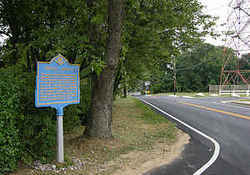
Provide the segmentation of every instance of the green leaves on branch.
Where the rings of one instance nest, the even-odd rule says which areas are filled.
[[[95,60],[91,62],[89,67],[91,68],[91,71],[96,73],[98,77],[99,75],[100,77],[100,75],[102,71],[105,66],[105,62],[102,60],[98,59],[96,60]]]

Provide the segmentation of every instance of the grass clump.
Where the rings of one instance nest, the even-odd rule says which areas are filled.
[[[169,123],[169,122],[166,118],[152,110],[151,108],[140,101],[136,99],[133,99],[136,106],[135,107],[142,110],[144,112],[141,115],[137,116],[139,118],[150,124],[154,124]]]

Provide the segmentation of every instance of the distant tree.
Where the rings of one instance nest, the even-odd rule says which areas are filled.
[[[250,54],[246,53],[247,54],[243,54],[239,60],[239,66],[240,70],[244,71],[244,74],[242,71],[243,76],[247,79],[248,83],[250,82],[250,71],[249,73],[250,69]]]
[[[239,61],[239,65],[241,70],[250,70],[250,54],[243,54],[240,59]]]
[[[223,47],[219,47],[208,44],[205,43],[193,48],[193,49],[189,51],[177,58],[177,82],[180,90],[185,92],[186,91],[199,91],[204,92],[208,91],[208,86],[210,83],[215,84],[219,84],[219,80],[220,76],[221,68],[223,64]]]
[[[179,92],[183,92],[200,91],[204,92],[208,91],[208,84],[219,84],[220,79],[221,68],[223,64],[224,52],[224,47],[215,46],[205,43],[201,43],[195,46],[176,57],[177,88]],[[154,82],[152,87],[155,92],[168,92],[173,91],[173,72],[172,63],[169,63],[160,69],[159,73],[155,73],[152,80]]]

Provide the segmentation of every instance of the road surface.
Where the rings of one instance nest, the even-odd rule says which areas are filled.
[[[219,145],[218,155],[211,165],[210,164],[202,174],[207,175],[250,175],[250,110],[249,106],[239,105],[231,103],[224,103],[231,100],[235,100],[235,98],[208,97],[196,98],[162,96],[161,96],[142,96],[141,99],[153,105],[162,111],[161,113],[166,112],[177,119],[198,130],[215,140]],[[200,174],[196,172],[204,165],[211,160],[211,157],[216,157],[216,148],[213,142],[196,132],[171,118],[168,115],[164,114],[167,118],[176,122],[178,127],[191,135],[190,144],[186,146],[185,150],[181,158],[169,165],[154,169],[144,174],[147,175],[167,175],[176,174],[181,175]]]

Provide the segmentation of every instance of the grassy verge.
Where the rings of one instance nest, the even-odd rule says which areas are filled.
[[[250,99],[241,99],[238,101],[243,101],[250,102]]]
[[[205,96],[198,95],[200,94],[197,92],[177,92],[176,95],[178,96],[182,96],[197,97],[213,97],[212,95],[207,92],[203,92],[201,93]],[[154,96],[165,96],[174,95],[174,93],[161,93],[157,94],[151,94]],[[217,95],[220,97],[232,97],[232,95],[230,94],[225,94],[221,95]],[[243,94],[241,94],[240,97],[248,97],[247,95]],[[217,97],[216,95],[215,97]]]
[[[240,100],[236,100],[231,103],[233,103],[246,106],[249,107],[250,107],[250,99],[238,99]]]
[[[139,152],[145,152],[149,154],[157,144],[171,145],[176,140],[177,130],[174,124],[170,122],[160,115],[156,113],[137,99],[130,97],[126,99],[118,99],[114,102],[113,115],[113,123],[112,128],[113,134],[113,138],[108,140],[82,138],[82,134],[85,127],[77,128],[73,133],[65,135],[65,153],[66,165],[57,165],[57,169],[61,166],[69,166],[73,164],[72,158],[76,158],[82,160],[84,164],[81,169],[75,170],[68,169],[64,172],[60,172],[59,174],[78,174],[91,175],[95,174],[102,175],[109,175],[121,168],[131,166],[130,164],[132,160],[137,158]],[[17,175],[28,174],[58,174],[54,171],[48,171],[44,172],[36,170],[27,170],[18,172]]]
[[[183,96],[198,97],[203,97],[199,95],[198,94],[197,96],[198,92],[177,92],[176,95],[179,96]],[[174,95],[174,93],[160,93],[158,94],[153,94],[156,95]],[[209,96],[209,93],[207,92],[203,92],[201,93],[205,96]]]

